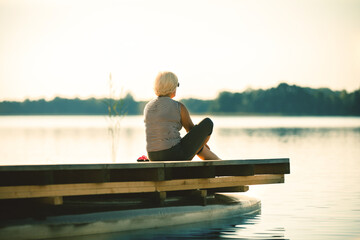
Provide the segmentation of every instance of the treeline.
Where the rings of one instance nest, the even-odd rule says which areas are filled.
[[[281,83],[275,88],[264,90],[247,90],[241,93],[221,92],[216,99],[212,100],[186,99],[181,100],[187,107],[191,113],[200,114],[245,114],[280,115],[327,115],[360,116],[360,89],[350,93],[343,91],[333,91],[327,88],[319,89],[305,88],[294,85],[289,85],[285,83]],[[115,100],[109,99],[99,99],[91,98],[86,100],[76,99],[66,99],[58,97],[51,101],[40,100],[34,101],[27,100],[22,102],[14,102],[6,101],[0,102],[0,115],[47,115],[51,114],[56,115],[104,115],[109,113],[109,106],[116,106],[116,113],[132,115],[142,114],[146,102],[135,101],[131,94],[127,94],[118,104],[113,104]]]
[[[183,101],[191,111],[205,113],[205,112],[229,114],[258,114],[293,115],[360,115],[360,89],[350,93],[343,91],[333,91],[327,88],[317,89],[305,88],[294,85],[289,85],[285,83],[281,83],[275,88],[264,90],[248,90],[241,93],[221,92],[215,100],[211,101],[202,101],[194,99],[188,99]]]
[[[109,106],[113,115],[115,111],[120,115],[126,115],[124,114],[135,115],[140,114],[141,110],[145,104],[144,102],[136,102],[131,94],[127,94],[123,99],[117,100],[105,98],[99,99],[92,98],[84,100],[78,99],[69,99],[57,97],[50,101],[43,100],[43,99],[34,101],[26,100],[22,102],[6,101],[0,102],[0,115],[109,115]]]

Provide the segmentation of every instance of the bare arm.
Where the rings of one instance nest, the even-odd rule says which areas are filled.
[[[181,103],[180,102],[181,110],[181,121],[182,125],[186,130],[188,133],[194,126],[194,125],[192,121],[189,113],[186,107]],[[206,144],[205,145],[210,151],[210,147]]]
[[[189,113],[186,107],[181,103],[180,102],[181,112],[180,110],[181,116],[181,122],[186,131],[189,132],[194,126],[193,122],[192,121]]]

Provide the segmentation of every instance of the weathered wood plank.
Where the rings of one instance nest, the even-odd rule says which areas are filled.
[[[98,170],[77,170],[67,171],[63,170],[57,171],[52,171],[53,173],[53,183],[56,184],[61,184],[82,183],[97,183],[108,182],[110,178],[109,171],[108,171],[104,169],[100,169]],[[46,183],[38,183],[42,185],[46,185]]]
[[[75,170],[67,171],[63,170],[55,171],[45,171],[5,172],[0,172],[0,186],[10,186],[33,185],[65,184],[78,183],[97,183],[108,182],[131,181],[160,181],[165,180],[165,168],[148,168],[140,169],[132,168],[130,169],[120,169],[108,170],[104,169],[96,170]]]
[[[54,178],[53,171],[33,171],[19,172],[11,171],[9,172],[0,172],[0,186],[6,186],[27,185],[48,184],[53,184],[54,182]]]
[[[193,167],[179,167],[173,168],[169,167],[165,168],[165,178],[166,180],[179,179],[184,179],[205,178],[213,178],[216,176],[214,167],[210,166],[197,166]]]
[[[254,159],[232,160],[222,160],[220,161],[216,160],[194,161],[163,161],[165,167],[186,167],[205,166],[221,166],[238,165],[242,165],[263,164],[268,164],[285,163],[289,163],[289,158],[277,158],[275,159]]]
[[[159,168],[164,167],[164,162],[152,162],[140,163],[136,163],[121,163],[99,164],[71,164],[37,165],[12,165],[0,166],[0,172],[9,171],[48,171],[57,170],[55,171],[64,170],[89,170],[112,169],[128,169],[151,168]]]
[[[213,178],[205,179],[187,179],[164,181],[158,182],[156,188],[159,191],[170,191],[180,190],[203,189],[216,188],[229,187],[233,187],[247,185],[267,184],[276,183],[284,183],[284,175],[280,174],[278,175],[264,175],[246,176],[224,177]]]
[[[210,193],[225,192],[247,192],[249,190],[249,186],[239,186],[235,187],[228,187],[218,188],[214,188],[209,190]]]
[[[254,159],[232,160],[226,160],[218,161],[214,160],[198,161],[168,161],[156,162],[134,163],[125,163],[103,164],[82,164],[60,165],[16,165],[0,166],[0,172],[19,171],[41,171],[78,170],[85,170],[118,169],[132,169],[153,168],[176,167],[184,167],[207,166],[236,165],[263,164],[285,163],[289,163],[289,158],[279,158],[275,159]]]
[[[103,194],[126,193],[132,193],[153,192],[157,191],[153,182],[116,182],[114,183],[91,183],[69,184],[46,185],[44,186],[24,186],[4,187],[0,187],[0,199],[23,198],[49,197],[58,196],[71,196],[92,195]]]
[[[227,165],[223,166],[216,166],[215,169],[215,175],[218,176],[249,176],[254,175],[254,165]]]
[[[119,182],[97,183],[62,184],[39,186],[22,186],[0,187],[0,199],[28,198],[47,197],[70,196],[105,194],[128,193],[160,192],[199,189],[206,189],[228,187],[235,187],[239,186],[260,184],[283,183],[284,181],[284,175],[280,174],[278,175],[263,175],[247,176],[225,177],[202,179],[168,180],[170,181],[152,181],[130,182]]]
[[[129,181],[161,181],[165,180],[165,169],[163,168],[149,168],[147,169],[114,169],[110,170],[109,174],[110,176],[110,182]]]
[[[238,160],[206,161],[177,161],[159,162],[139,163],[105,164],[64,165],[40,165],[18,166],[0,166],[0,186],[44,185],[57,184],[86,183],[118,182],[123,181],[158,181],[178,179],[213,178],[217,176],[250,176],[256,174],[285,174],[290,173],[290,168],[289,159],[286,158],[282,159],[260,159]]]
[[[254,164],[254,173],[257,174],[290,174],[290,164],[288,163],[275,163],[273,164]]]

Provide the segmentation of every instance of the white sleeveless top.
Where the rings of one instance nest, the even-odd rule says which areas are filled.
[[[145,107],[144,112],[144,118],[147,144],[146,148],[148,152],[151,152],[169,149],[179,143],[181,139],[180,133],[181,127],[182,129],[180,110],[180,103],[174,100],[169,97],[159,97],[149,102]]]

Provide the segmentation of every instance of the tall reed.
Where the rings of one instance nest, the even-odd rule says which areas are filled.
[[[122,97],[122,88],[117,98],[112,77],[112,75],[110,72],[109,77],[109,98],[105,99],[105,103],[107,106],[108,114],[107,118],[108,122],[108,133],[110,138],[111,150],[111,158],[112,162],[116,162],[117,158],[117,156],[120,140],[120,122],[122,118],[127,114],[124,110],[124,102]]]

